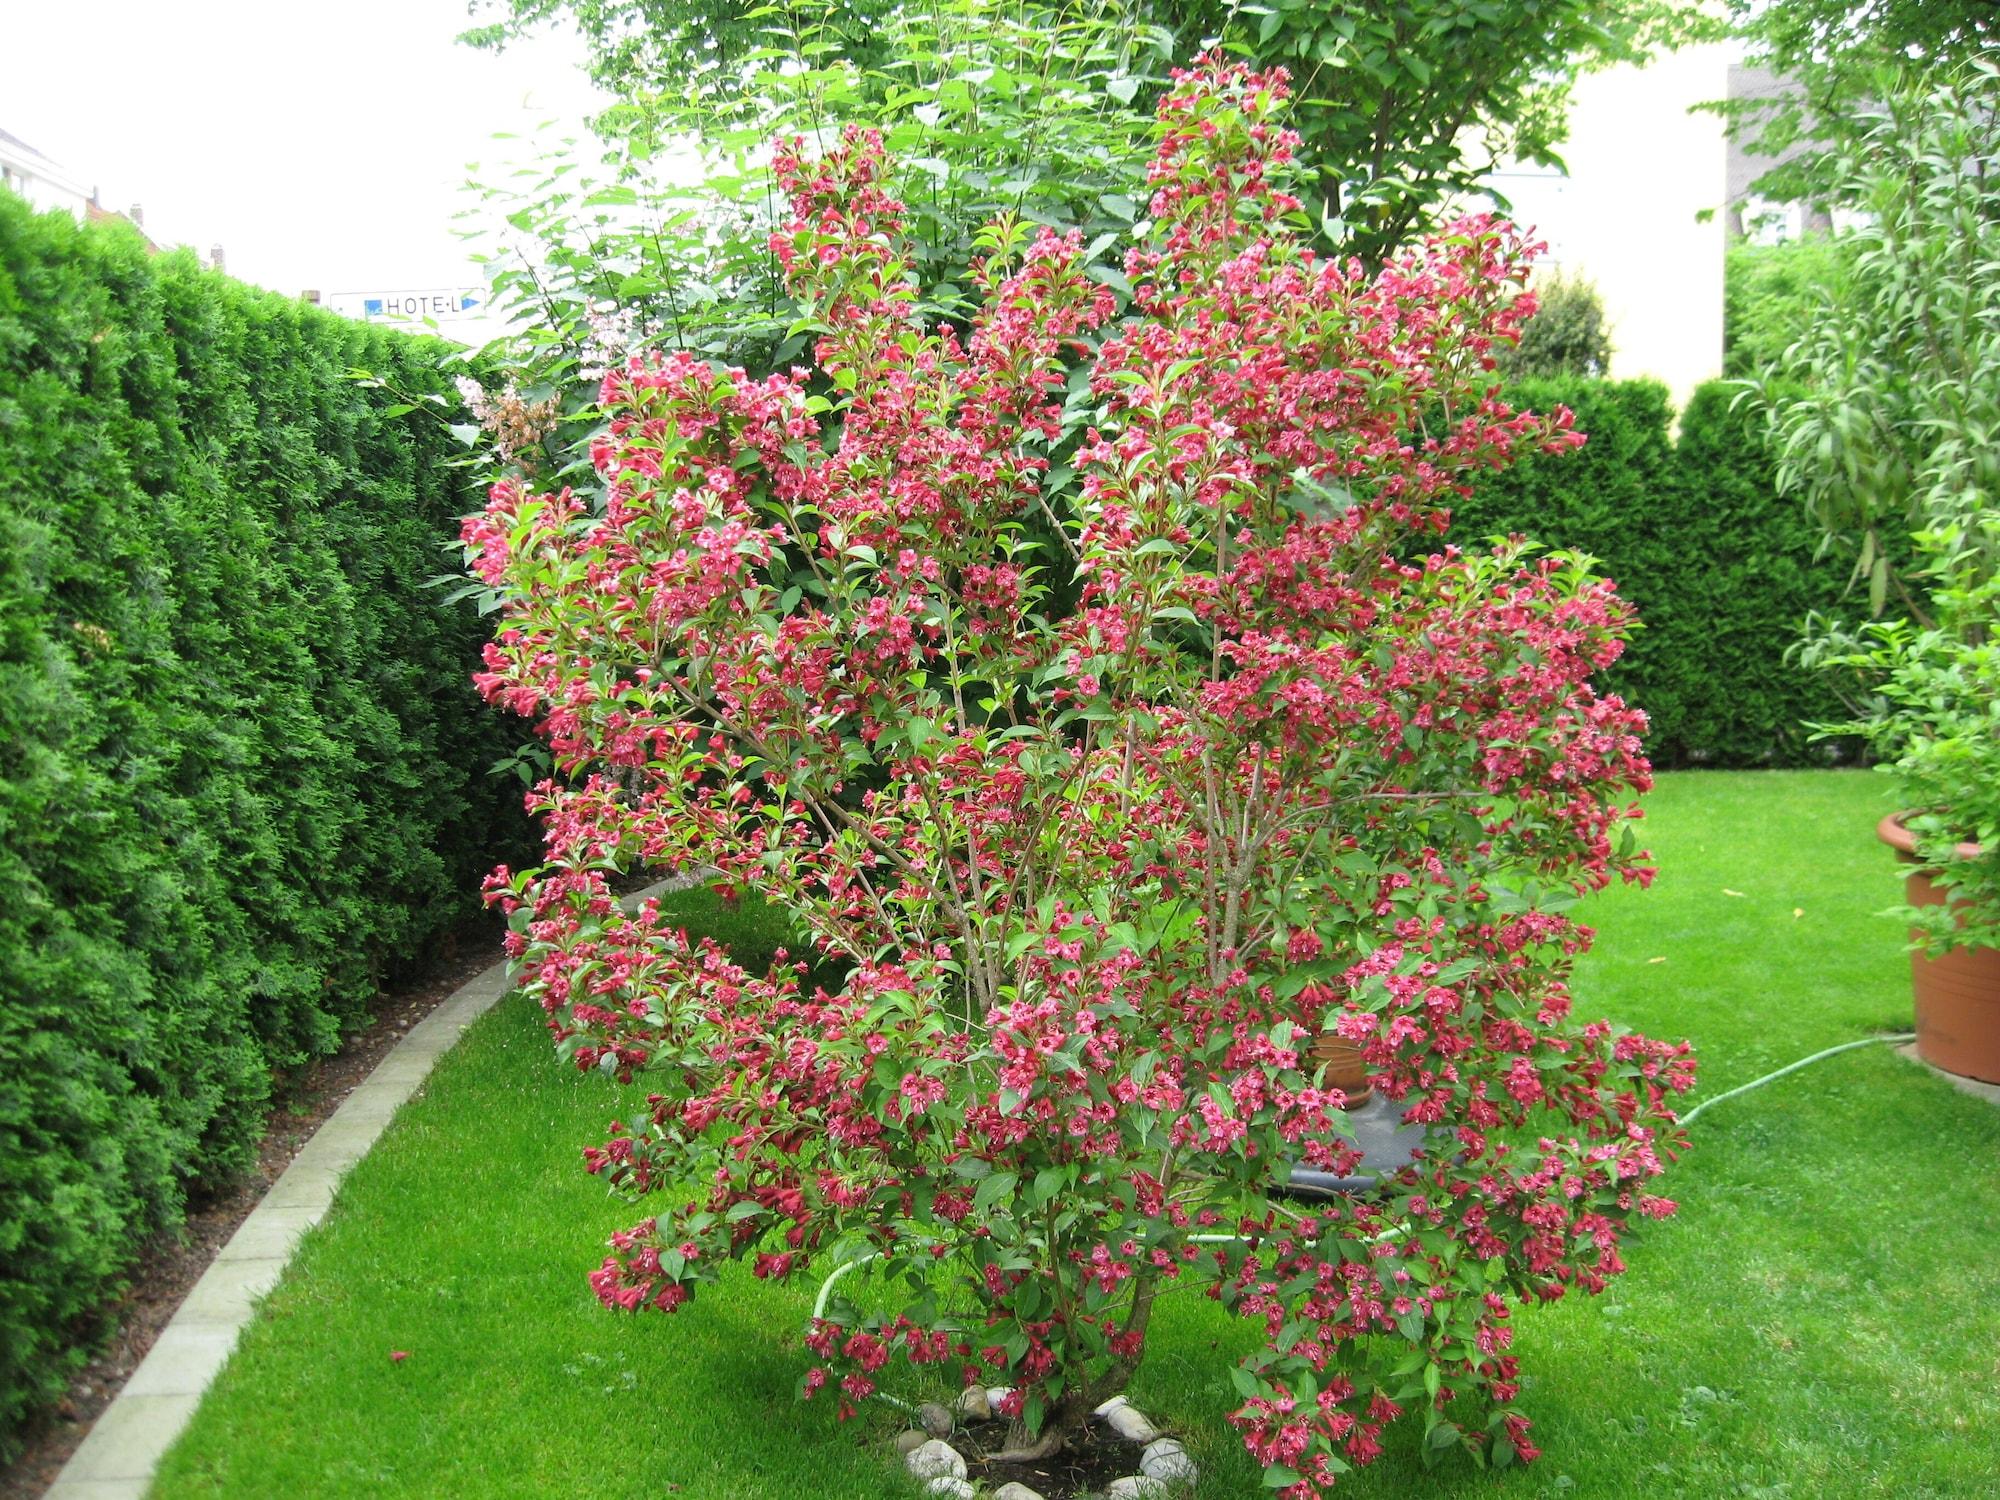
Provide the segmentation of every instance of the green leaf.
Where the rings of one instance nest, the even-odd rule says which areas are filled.
[[[1133,286],[1122,270],[1099,263],[1093,263],[1085,267],[1086,274],[1092,278],[1118,292],[1129,301],[1134,295]]]
[[[1009,1172],[994,1172],[981,1182],[974,1196],[974,1209],[982,1213],[988,1211],[998,1202],[1012,1195],[1018,1182],[1016,1174]]]

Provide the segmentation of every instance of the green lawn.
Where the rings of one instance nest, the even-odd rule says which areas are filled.
[[[557,1069],[533,1008],[515,999],[476,1025],[345,1185],[167,1462],[155,1494],[644,1497],[852,1497],[911,1493],[883,1455],[891,1412],[839,1427],[827,1402],[794,1403],[810,1287],[776,1288],[740,1277],[672,1319],[617,1317],[598,1308],[584,1283],[606,1232],[638,1216],[582,1173],[577,1151],[610,1117],[612,1085]],[[1606,1296],[1520,1314],[1520,1348],[1542,1461],[1489,1475],[1456,1460],[1424,1472],[1406,1435],[1344,1495],[1667,1497],[1993,1496],[2000,1483],[2000,1114],[1880,1047],[1849,1052],[1705,1114],[1668,1190],[1684,1208],[1631,1246],[1629,1274]],[[1649,839],[1664,872],[1650,892],[1612,892],[1596,904],[1602,943],[1579,980],[1581,1009],[1698,1043],[1708,1095],[1832,1043],[1908,1026],[1907,972],[1893,924],[1874,915],[1895,898],[1895,871],[1871,831],[1885,805],[1885,780],[1858,773],[1711,773],[1668,776],[1650,800]],[[1259,1480],[1221,1417],[1232,1401],[1226,1370],[1248,1333],[1203,1299],[1169,1298],[1134,1399],[1182,1431],[1205,1469],[1204,1498],[1255,1496]]]

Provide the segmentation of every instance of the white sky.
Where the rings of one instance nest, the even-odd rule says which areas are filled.
[[[551,117],[575,122],[596,106],[575,40],[542,37],[497,56],[453,41],[469,23],[465,0],[59,0],[0,0],[0,126],[65,167],[112,209],[142,203],[147,232],[160,243],[222,244],[231,275],[286,293],[478,284],[483,278],[454,232],[454,215],[474,201],[462,190],[468,162],[499,160],[519,146],[491,140],[496,131],[526,132]]]

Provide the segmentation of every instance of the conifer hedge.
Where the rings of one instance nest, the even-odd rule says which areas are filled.
[[[1822,766],[1853,747],[1812,740],[1806,723],[1847,717],[1827,682],[1784,660],[1808,610],[1855,611],[1846,593],[1847,569],[1837,557],[1814,561],[1817,533],[1798,505],[1775,494],[1772,467],[1751,417],[1731,407],[1732,389],[1718,381],[1695,391],[1675,442],[1667,392],[1655,382],[1568,378],[1518,382],[1507,390],[1511,402],[1536,409],[1567,403],[1590,441],[1574,454],[1531,458],[1485,480],[1470,500],[1455,508],[1452,535],[1460,541],[1516,531],[1555,546],[1588,551],[1638,608],[1643,627],[1608,682],[1649,715],[1648,753],[1657,766]]]
[[[176,1223],[189,1199],[250,1165],[276,1072],[330,1051],[387,978],[475,907],[479,875],[523,835],[517,792],[485,771],[521,735],[485,711],[467,681],[483,632],[469,605],[447,610],[422,582],[451,564],[438,548],[478,499],[448,461],[462,451],[440,422],[348,377],[365,366],[406,391],[445,391],[436,344],[361,326],[205,272],[187,256],[153,257],[124,226],[84,228],[0,192],[0,1456],[23,1415],[58,1392],[91,1343],[143,1238]]]

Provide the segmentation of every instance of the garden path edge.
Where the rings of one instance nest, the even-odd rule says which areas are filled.
[[[302,1237],[329,1211],[342,1179],[370,1150],[402,1105],[413,1097],[439,1059],[473,1023],[511,991],[505,961],[486,969],[462,986],[406,1034],[317,1130],[200,1277],[132,1375],[92,1427],[45,1494],[45,1500],[143,1500],[165,1455],[187,1426],[205,1393],[224,1367],[262,1298],[275,1287]],[[629,909],[648,897],[684,890],[710,876],[702,871],[651,885],[622,899]]]

